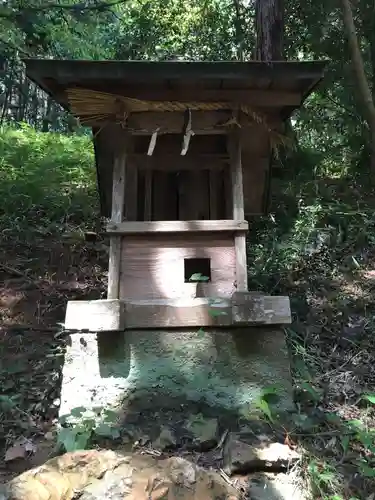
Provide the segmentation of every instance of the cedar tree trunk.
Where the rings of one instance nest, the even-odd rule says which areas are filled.
[[[370,166],[372,174],[375,174],[375,108],[371,90],[365,71],[363,59],[360,48],[354,22],[350,0],[341,0],[343,15],[344,28],[347,35],[350,54],[352,62],[355,81],[359,97],[363,104],[364,113],[364,117],[369,127],[370,135]]]
[[[283,54],[284,15],[284,0],[256,0],[255,13],[256,46],[255,51],[255,59],[262,61],[275,61],[284,59]]]

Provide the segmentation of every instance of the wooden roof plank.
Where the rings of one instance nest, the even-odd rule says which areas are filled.
[[[87,80],[98,78],[105,80],[119,79],[125,82],[147,77],[149,81],[154,81],[170,79],[182,79],[186,81],[201,79],[214,79],[223,80],[257,78],[273,78],[287,73],[292,78],[308,77],[313,79],[320,78],[326,65],[326,61],[288,62],[280,61],[269,63],[256,61],[242,62],[189,62],[175,61],[162,62],[128,61],[105,61],[24,59],[28,73],[45,77],[52,77],[62,82],[80,79]]]

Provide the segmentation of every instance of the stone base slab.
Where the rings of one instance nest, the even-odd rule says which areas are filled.
[[[166,394],[192,401],[204,400],[207,404],[249,414],[252,410],[252,405],[265,389],[275,385],[279,387],[281,409],[293,409],[290,367],[284,332],[280,328],[258,327],[238,329],[193,329],[181,331],[177,330],[129,330],[124,332],[80,333],[70,334],[70,344],[67,348],[63,369],[60,415],[69,413],[76,406],[88,408],[99,406],[110,408],[120,408],[124,401],[134,393],[150,395]]]

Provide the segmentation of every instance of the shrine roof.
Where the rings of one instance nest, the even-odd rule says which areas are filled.
[[[153,101],[193,101],[202,102],[229,101],[276,108],[286,117],[299,107],[323,77],[327,61],[282,61],[270,62],[250,61],[246,62],[228,61],[201,62],[181,61],[118,61],[35,59],[24,59],[27,76],[50,95],[66,109],[70,109],[67,89],[84,89],[99,92],[110,93],[125,97]]]

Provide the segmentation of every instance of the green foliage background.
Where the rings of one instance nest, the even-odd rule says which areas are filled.
[[[0,130],[0,201],[0,225],[2,237],[11,240],[17,233],[17,239],[30,236],[36,230],[42,235],[55,235],[60,233],[70,225],[78,226],[83,224],[89,226],[99,214],[94,156],[92,144],[89,137],[76,135],[69,136],[55,132],[41,133],[26,124],[21,124],[17,127],[7,126]]]
[[[301,411],[297,430],[308,421],[310,436],[320,430],[343,433],[348,425],[313,420],[323,405],[320,394],[324,393],[314,375],[331,370],[330,353],[338,349],[338,340],[354,315],[366,319],[359,337],[349,342],[355,351],[347,359],[374,352],[372,340],[374,324],[373,285],[359,281],[364,272],[373,268],[375,253],[375,228],[373,179],[369,169],[368,129],[364,122],[350,63],[347,43],[344,35],[339,2],[332,0],[291,0],[285,3],[285,52],[289,60],[330,60],[324,81],[292,119],[291,128],[297,147],[276,162],[272,183],[272,198],[268,214],[252,220],[248,249],[250,288],[289,295],[292,300],[294,323],[288,333],[293,350],[301,356],[294,362],[295,377],[304,391],[313,395],[313,410],[307,415]],[[0,5],[0,233],[2,244],[30,243],[36,236],[58,238],[65,233],[92,229],[99,217],[93,150],[89,131],[79,128],[75,122],[26,79],[20,57],[166,60],[173,59],[218,60],[251,59],[255,42],[254,2],[249,0],[132,0],[113,2],[109,0],[27,0],[8,0]],[[339,456],[324,458],[325,443],[310,442],[311,460],[306,469],[316,483],[316,498],[347,499],[351,495],[341,492],[358,470],[363,472],[363,484],[345,490],[366,499],[374,487],[368,481],[374,468],[373,449],[367,442],[375,426],[367,423],[371,410],[359,417],[366,423],[366,433],[353,438],[364,445],[357,453],[356,469],[342,470],[343,462]],[[352,6],[370,88],[375,92],[375,8],[371,0],[357,0]],[[339,388],[327,405],[341,411],[342,406],[334,406],[341,397]],[[361,381],[371,395],[373,379],[369,376]],[[354,394],[350,403],[357,412],[358,395]],[[346,440],[344,454],[350,446]]]

